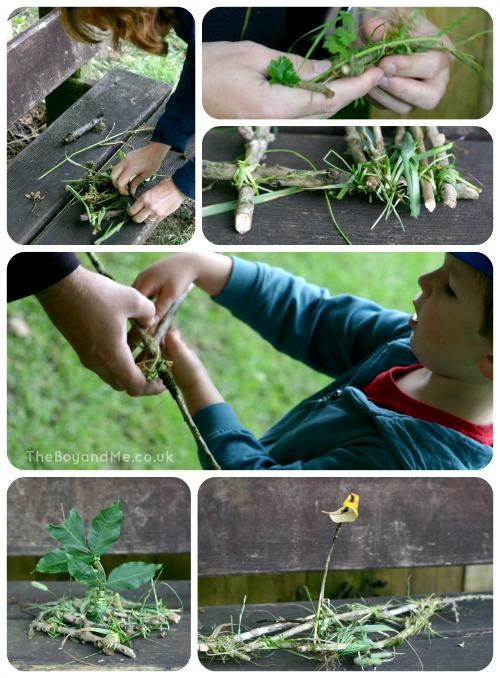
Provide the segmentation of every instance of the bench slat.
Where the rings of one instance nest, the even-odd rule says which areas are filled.
[[[7,656],[11,664],[19,670],[28,671],[38,670],[43,671],[60,667],[65,671],[103,671],[166,671],[179,669],[186,665],[190,657],[191,635],[190,631],[191,621],[190,588],[189,582],[182,581],[170,582],[166,576],[161,579],[167,581],[183,602],[183,619],[177,624],[173,623],[162,638],[159,631],[153,632],[150,638],[137,637],[133,641],[133,648],[137,656],[135,660],[116,653],[112,656],[105,656],[90,645],[67,641],[61,650],[63,638],[52,638],[42,632],[36,632],[33,640],[27,641],[28,626],[33,617],[21,611],[18,602],[23,603],[38,601],[53,601],[52,596],[48,593],[32,588],[29,582],[10,582],[8,586],[8,597],[12,602],[8,605],[7,642]],[[75,596],[86,590],[79,585],[66,582],[47,582],[49,589],[59,596],[66,594],[71,590]],[[167,607],[174,609],[179,608],[179,600],[167,586],[159,586],[158,595]],[[126,592],[126,599],[136,600],[148,587],[143,587],[134,591]]]
[[[335,526],[321,510],[333,511],[339,507],[351,491],[360,495],[360,514],[357,521],[344,526],[335,547],[331,567],[340,570],[492,563],[492,490],[486,482],[478,478],[290,478],[234,478],[228,483],[226,479],[212,478],[201,486],[199,496],[199,576],[310,571],[322,571]]]
[[[9,126],[44,98],[92,57],[97,51],[97,46],[78,42],[67,36],[59,20],[59,9],[55,9],[9,41],[7,49],[8,82],[7,93],[8,106],[7,125]]]
[[[104,139],[109,132],[90,132],[68,146],[63,143],[63,138],[71,131],[102,113],[109,125],[114,125],[112,134],[136,129],[145,123],[156,110],[165,102],[172,89],[169,85],[116,68],[101,80],[58,119],[11,163],[8,170],[8,231],[11,238],[19,244],[30,244],[71,199],[71,195],[63,190],[64,181],[84,176],[85,171],[69,161],[43,179],[38,178],[68,155]],[[95,147],[73,158],[82,165],[91,158],[97,168],[101,167],[110,159],[120,146],[114,144],[109,146]],[[33,203],[24,196],[38,190],[44,198],[32,212]],[[123,134],[121,141],[128,138]]]
[[[120,539],[109,552],[116,554],[171,554],[190,553],[190,490],[184,482],[176,478],[136,478],[130,479],[66,477],[62,478],[20,478],[12,483],[8,491],[8,527],[7,548],[9,556],[24,555],[41,555],[58,546],[44,528],[46,523],[61,524],[62,520],[61,505],[67,517],[72,506],[78,509],[87,529],[94,515],[120,497],[123,511],[123,520]]]
[[[438,614],[432,618],[432,628],[435,634],[430,637],[428,631],[412,637],[409,642],[397,647],[395,660],[382,664],[380,671],[480,671],[491,662],[493,651],[493,638],[492,634],[493,608],[491,600],[484,601],[474,600],[458,604],[459,618],[458,624],[452,611]],[[265,651],[256,661],[236,663],[202,659],[201,663],[212,671],[313,671],[320,665],[299,654],[282,650],[277,652]],[[306,615],[309,609],[308,603],[285,603],[272,605],[246,605],[241,621],[242,629],[257,627],[259,620],[281,618],[292,619]],[[207,635],[219,624],[231,622],[239,623],[242,606],[231,606],[206,608],[199,617],[202,626],[200,633]],[[342,671],[360,671],[363,669],[353,664],[353,656],[343,657],[334,669]],[[362,601],[344,600],[331,601],[334,607],[357,602],[376,604],[387,602],[389,598],[381,597]]]

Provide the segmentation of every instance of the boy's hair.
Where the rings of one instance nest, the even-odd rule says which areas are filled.
[[[493,342],[493,276],[487,275],[476,269],[472,269],[474,274],[479,283],[483,299],[483,319],[481,327],[479,331],[480,335],[485,337]]]
[[[449,252],[470,270],[471,270],[479,284],[483,299],[483,317],[482,324],[479,330],[480,335],[485,337],[493,342],[493,267],[491,261],[486,255],[476,252]]]

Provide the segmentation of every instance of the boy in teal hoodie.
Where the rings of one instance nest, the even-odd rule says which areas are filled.
[[[166,258],[141,272],[134,286],[146,296],[155,296],[158,319],[175,299],[191,281],[268,340],[275,348],[334,378],[333,384],[301,402],[258,440],[243,427],[210,378],[198,357],[185,345],[176,329],[167,333],[164,355],[173,361],[173,373],[191,414],[215,459],[224,470],[467,470],[483,468],[491,460],[493,441],[493,269],[488,257],[477,252],[446,253],[442,267],[419,277],[420,294],[414,299],[414,315],[385,309],[371,301],[344,294],[331,296],[329,292],[274,267],[210,253],[183,253]]]

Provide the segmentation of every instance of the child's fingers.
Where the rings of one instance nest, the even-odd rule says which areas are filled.
[[[180,351],[187,348],[182,340],[180,331],[176,328],[171,327],[163,338],[161,344],[162,354],[169,359],[174,360],[174,356],[179,354]]]

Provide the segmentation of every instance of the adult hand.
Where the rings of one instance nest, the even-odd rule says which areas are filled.
[[[140,184],[158,171],[166,155],[170,148],[170,146],[157,142],[151,142],[146,146],[130,152],[113,168],[110,177],[113,184],[122,195],[133,195]]]
[[[155,222],[167,217],[176,210],[186,198],[187,196],[179,190],[171,178],[167,178],[154,186],[154,187],[147,191],[129,208],[128,212],[135,223],[150,222]]]
[[[384,71],[385,78],[370,93],[370,98],[379,105],[399,114],[405,114],[416,108],[431,110],[437,106],[445,93],[449,78],[449,73],[452,57],[447,51],[429,51],[410,55],[393,55],[382,58],[376,66]],[[367,11],[361,19],[364,37],[376,41],[383,39],[399,15],[407,23],[412,22],[413,28],[410,33],[411,37],[434,36],[440,31],[422,15],[415,15],[413,8],[393,8],[384,10]],[[440,39],[444,45],[451,46],[451,40],[444,34]]]
[[[75,350],[84,366],[93,371],[116,390],[125,390],[130,396],[155,395],[166,389],[160,379],[147,381],[135,362],[127,341],[128,320],[133,318],[146,327],[152,323],[155,313],[154,304],[135,289],[122,285],[80,266],[66,278],[36,295],[50,319]]]
[[[337,80],[327,85],[335,94],[330,98],[321,93],[313,93],[307,90],[269,83],[268,64],[284,55],[291,60],[302,79],[311,80],[331,66],[328,60],[304,60],[299,55],[285,54],[250,41],[235,42],[215,42],[203,44],[203,104],[207,113],[215,118],[245,118],[266,119],[329,118],[350,103],[368,94],[385,76],[380,68],[370,68],[362,76]]]

